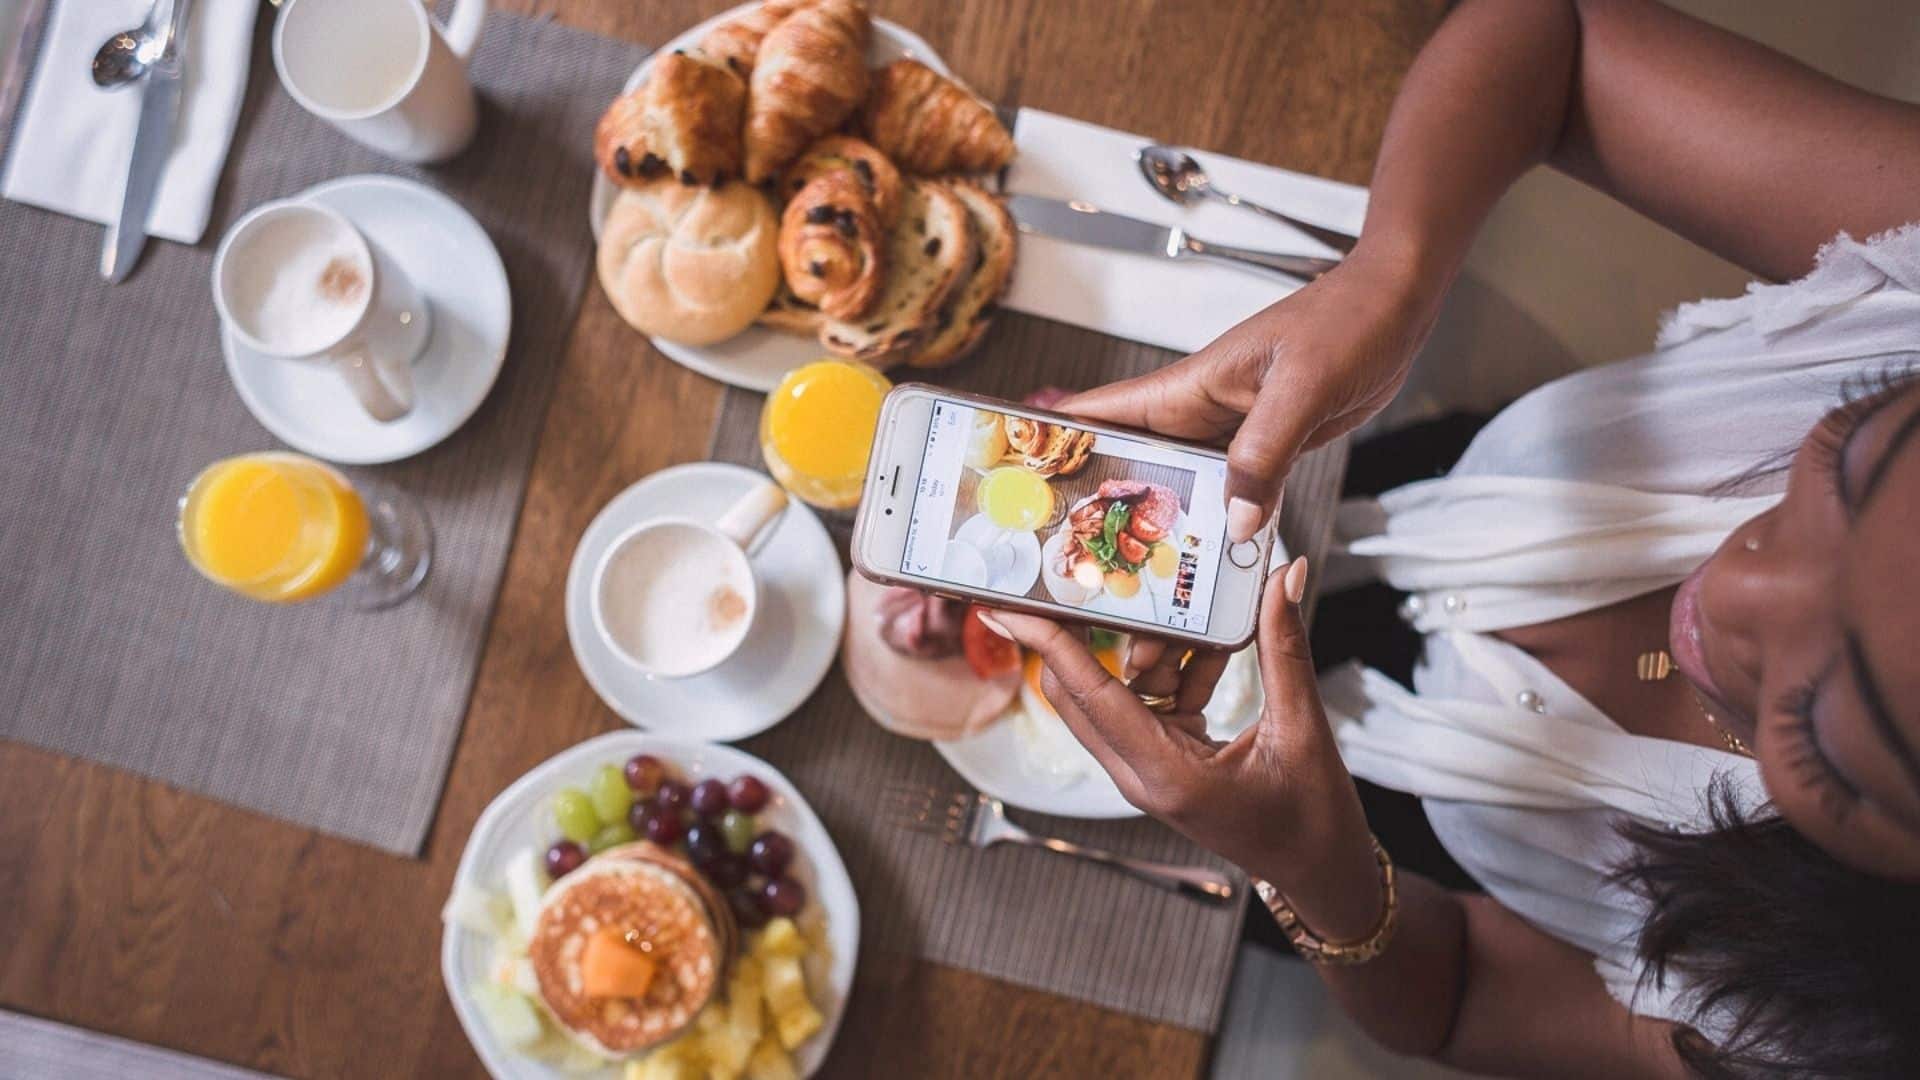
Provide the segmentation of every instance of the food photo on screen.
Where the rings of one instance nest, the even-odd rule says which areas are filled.
[[[935,402],[910,522],[902,573],[1073,608],[1110,619],[1205,633],[1224,539],[1224,461],[1182,448],[943,399]]]

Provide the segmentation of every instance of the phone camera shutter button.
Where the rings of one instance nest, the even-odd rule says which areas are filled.
[[[1257,564],[1260,553],[1259,545],[1252,540],[1239,542],[1230,546],[1227,553],[1229,561],[1236,567],[1244,570],[1251,569]]]

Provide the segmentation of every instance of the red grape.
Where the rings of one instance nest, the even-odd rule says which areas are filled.
[[[676,813],[662,811],[655,807],[648,810],[643,824],[639,830],[652,842],[663,847],[670,847],[680,840],[685,831],[681,817]]]
[[[666,765],[658,758],[644,753],[628,759],[624,767],[624,776],[628,785],[635,793],[644,798],[652,796],[667,777]]]
[[[753,869],[770,877],[777,877],[784,874],[794,855],[794,846],[791,840],[783,834],[769,830],[754,839],[749,849],[748,858]]]
[[[730,807],[726,784],[720,780],[711,778],[702,781],[693,787],[690,793],[690,805],[694,812],[705,818],[715,818],[726,812]]]
[[[760,907],[770,916],[792,916],[800,911],[806,900],[805,888],[791,878],[775,877],[761,886],[757,899]]]
[[[748,875],[748,866],[744,857],[729,852],[709,861],[701,870],[709,881],[720,888],[727,889],[733,888],[744,883]]]
[[[727,892],[728,902],[739,925],[746,929],[757,929],[767,924],[768,916],[761,908],[753,892],[743,889],[734,889]]]
[[[749,814],[758,814],[770,799],[770,792],[766,785],[756,777],[744,774],[735,778],[729,786],[728,793],[733,808]]]
[[[729,852],[724,839],[718,827],[702,822],[697,822],[686,830],[685,842],[689,858],[698,867],[704,867]]]
[[[684,782],[668,778],[660,783],[655,794],[655,803],[662,811],[677,811],[685,809],[688,805],[690,797],[690,790]]]
[[[556,880],[578,868],[586,860],[586,852],[580,845],[568,840],[562,840],[553,844],[545,853],[545,867],[549,877]]]

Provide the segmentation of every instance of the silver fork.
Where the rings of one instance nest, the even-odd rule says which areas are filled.
[[[984,794],[944,793],[932,788],[888,785],[883,802],[897,825],[911,830],[940,835],[950,844],[964,843],[982,849],[1001,843],[1023,844],[1109,866],[1167,890],[1218,903],[1233,901],[1237,891],[1230,877],[1210,869],[1166,864],[1132,858],[1058,839],[1035,836],[1007,818],[1003,802]]]

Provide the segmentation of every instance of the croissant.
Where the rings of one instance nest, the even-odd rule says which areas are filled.
[[[745,79],[751,72],[762,41],[771,30],[795,11],[812,4],[817,0],[764,0],[759,6],[715,27],[700,41],[701,50]]]
[[[1007,165],[1014,155],[1014,140],[989,107],[958,84],[916,60],[899,59],[880,71],[865,108],[864,125],[870,141],[908,172],[923,175],[994,171]]]
[[[886,233],[872,202],[851,171],[833,171],[814,179],[789,203],[783,215],[778,244],[780,259],[787,286],[798,299],[816,306],[829,317],[844,320],[858,319],[872,307],[884,284]]]
[[[865,97],[869,78],[865,60],[870,30],[868,10],[862,0],[823,0],[794,13],[774,27],[761,43],[750,77],[745,134],[746,175],[753,184],[770,179],[818,137],[838,128]]]
[[[746,83],[729,69],[698,52],[678,51],[657,58],[644,85],[614,102],[601,117],[595,132],[595,158],[610,180],[627,187],[640,187],[663,175],[675,175],[684,183],[718,184],[741,173],[741,143],[746,95]]]
[[[791,198],[818,177],[834,171],[849,171],[861,185],[873,203],[883,225],[889,227],[898,219],[902,196],[902,180],[898,171],[888,158],[871,145],[853,136],[829,135],[814,142],[784,173],[777,187],[780,196]]]

